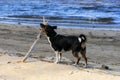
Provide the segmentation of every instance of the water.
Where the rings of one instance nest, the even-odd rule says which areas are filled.
[[[68,0],[70,1],[66,0],[0,0],[0,23],[10,23],[15,24],[30,25],[39,26],[39,25],[42,21],[42,16],[44,16],[48,19],[49,23],[49,24],[56,25],[60,27],[64,27],[81,28],[88,28],[105,29],[120,30],[120,0]]]

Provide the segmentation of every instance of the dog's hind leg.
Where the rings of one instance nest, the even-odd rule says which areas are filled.
[[[79,61],[80,61],[80,57],[79,57],[78,53],[74,52],[72,52],[73,55],[76,59],[76,61],[74,65],[78,65]]]
[[[85,67],[87,67],[87,61],[86,52],[86,48],[85,48],[81,50],[81,54],[84,59],[85,63]]]

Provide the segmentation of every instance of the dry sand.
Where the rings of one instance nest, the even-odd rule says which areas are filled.
[[[26,63],[15,63],[20,60],[21,60],[28,50],[30,46],[31,46],[37,35],[39,31],[39,27],[22,26],[18,25],[9,25],[4,24],[0,25],[0,80],[89,80],[120,80],[120,35],[120,31],[110,31],[102,30],[74,29],[58,29],[57,32],[61,34],[67,35],[71,34],[74,35],[78,35],[82,33],[86,34],[88,39],[87,46],[88,68],[84,69],[86,68],[72,66],[72,62],[74,61],[74,57],[72,56],[71,52],[66,52],[62,55],[64,56],[62,60],[63,62],[59,64],[55,64],[53,63],[54,59],[54,53],[50,47],[45,36],[42,36],[42,37],[36,45],[33,51],[32,52],[31,58],[28,59]],[[100,69],[102,64],[109,66],[109,70],[104,70]],[[83,60],[80,62],[83,63]]]

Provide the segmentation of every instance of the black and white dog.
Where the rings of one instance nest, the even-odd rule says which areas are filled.
[[[62,54],[62,50],[67,51],[72,50],[72,53],[75,58],[76,58],[76,62],[75,64],[76,66],[79,62],[80,58],[78,53],[80,52],[85,61],[85,67],[87,64],[86,49],[86,36],[83,34],[78,35],[80,36],[66,36],[58,34],[55,32],[55,29],[57,29],[57,26],[55,26],[45,25],[41,23],[40,25],[41,27],[40,26],[41,33],[44,33],[47,37],[51,47],[52,47],[56,54],[56,59],[55,63],[59,63],[57,62],[61,61]]]

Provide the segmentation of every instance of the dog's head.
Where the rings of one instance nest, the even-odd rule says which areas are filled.
[[[42,22],[40,25],[40,29],[41,33],[47,34],[46,35],[51,34],[56,31],[53,30],[57,29],[57,26],[53,26],[46,24],[48,25],[44,25]]]

